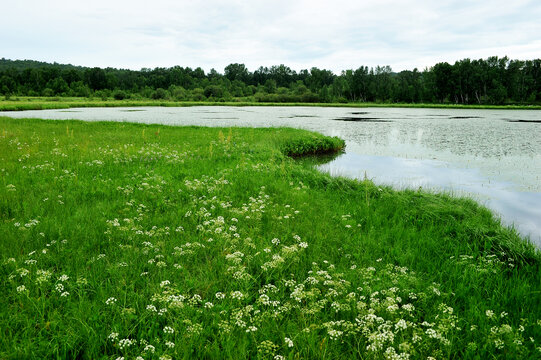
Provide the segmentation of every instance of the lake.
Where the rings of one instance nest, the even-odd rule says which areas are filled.
[[[310,107],[242,107],[201,106],[195,107],[88,108],[61,110],[48,110],[0,113],[2,115],[19,118],[76,119],[91,121],[121,121],[173,125],[276,127],[286,126],[317,131],[324,134],[343,138],[347,143],[346,153],[319,168],[334,175],[371,179],[378,184],[390,185],[396,188],[421,188],[433,191],[445,191],[461,196],[469,196],[491,209],[509,226],[513,226],[523,235],[541,247],[541,111],[521,110],[416,109],[402,108],[332,108]]]

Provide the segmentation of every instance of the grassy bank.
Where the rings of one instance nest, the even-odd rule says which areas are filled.
[[[0,292],[0,359],[34,358],[151,359],[209,358],[321,359],[534,358],[541,356],[541,313],[540,254],[513,232],[500,226],[488,211],[472,201],[414,191],[397,191],[371,183],[331,177],[312,168],[310,159],[291,159],[288,155],[337,151],[344,144],[339,140],[295,129],[207,128],[68,121],[17,120],[0,117]]]
[[[44,110],[47,109],[63,109],[81,107],[129,107],[152,106],[174,107],[197,106],[291,106],[346,107],[356,108],[377,107],[418,108],[473,109],[497,109],[520,110],[540,110],[541,106],[529,105],[531,106],[513,105],[464,105],[442,104],[418,104],[396,103],[282,103],[250,102],[242,101],[224,102],[202,101],[201,102],[189,101],[157,100],[121,100],[93,98],[59,97],[54,98],[40,97],[20,97],[16,99],[6,100],[0,100],[0,111]]]

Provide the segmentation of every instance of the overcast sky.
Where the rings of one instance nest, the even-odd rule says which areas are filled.
[[[338,72],[363,66],[390,65],[394,71],[417,68],[422,69],[443,61],[451,62],[465,58],[477,59],[495,55],[519,59],[541,58],[541,0],[389,0],[323,1],[269,0],[265,1],[209,0],[202,1],[136,0],[125,1],[107,0],[11,0],[0,5],[0,58],[37,60],[87,66],[127,68],[132,69],[179,66],[202,67],[206,72],[212,68],[222,73],[225,66],[231,63],[243,63],[253,72],[257,67],[284,64],[295,70],[308,69],[314,66]]]

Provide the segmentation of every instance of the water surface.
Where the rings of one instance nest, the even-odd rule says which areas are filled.
[[[78,119],[89,121],[123,121],[172,125],[275,127],[283,126],[307,129],[333,136],[338,136],[347,141],[346,154],[319,168],[332,174],[354,177],[368,177],[376,183],[391,185],[398,188],[424,188],[472,197],[493,210],[506,224],[515,226],[519,232],[541,246],[541,111],[521,110],[416,109],[400,108],[365,108],[361,109],[304,107],[202,107],[87,108],[64,110],[46,110],[2,113],[2,115],[21,118]]]

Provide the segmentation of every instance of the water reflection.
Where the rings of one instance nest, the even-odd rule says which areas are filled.
[[[512,183],[500,181],[485,177],[478,169],[456,168],[443,161],[422,159],[409,159],[385,156],[362,155],[350,152],[342,155],[331,162],[318,166],[320,170],[330,173],[331,175],[362,179],[367,178],[379,184],[385,184],[401,189],[408,188],[412,189],[423,188],[439,191],[445,191],[457,195],[471,197],[492,210],[501,217],[503,223],[515,227],[519,233],[530,238],[536,245],[541,246],[541,193],[517,191],[516,187]]]
[[[342,156],[342,155],[346,153],[342,151],[341,152],[335,153],[327,153],[316,155],[308,155],[295,158],[298,162],[302,162],[311,166],[318,166],[331,163],[332,162]]]

